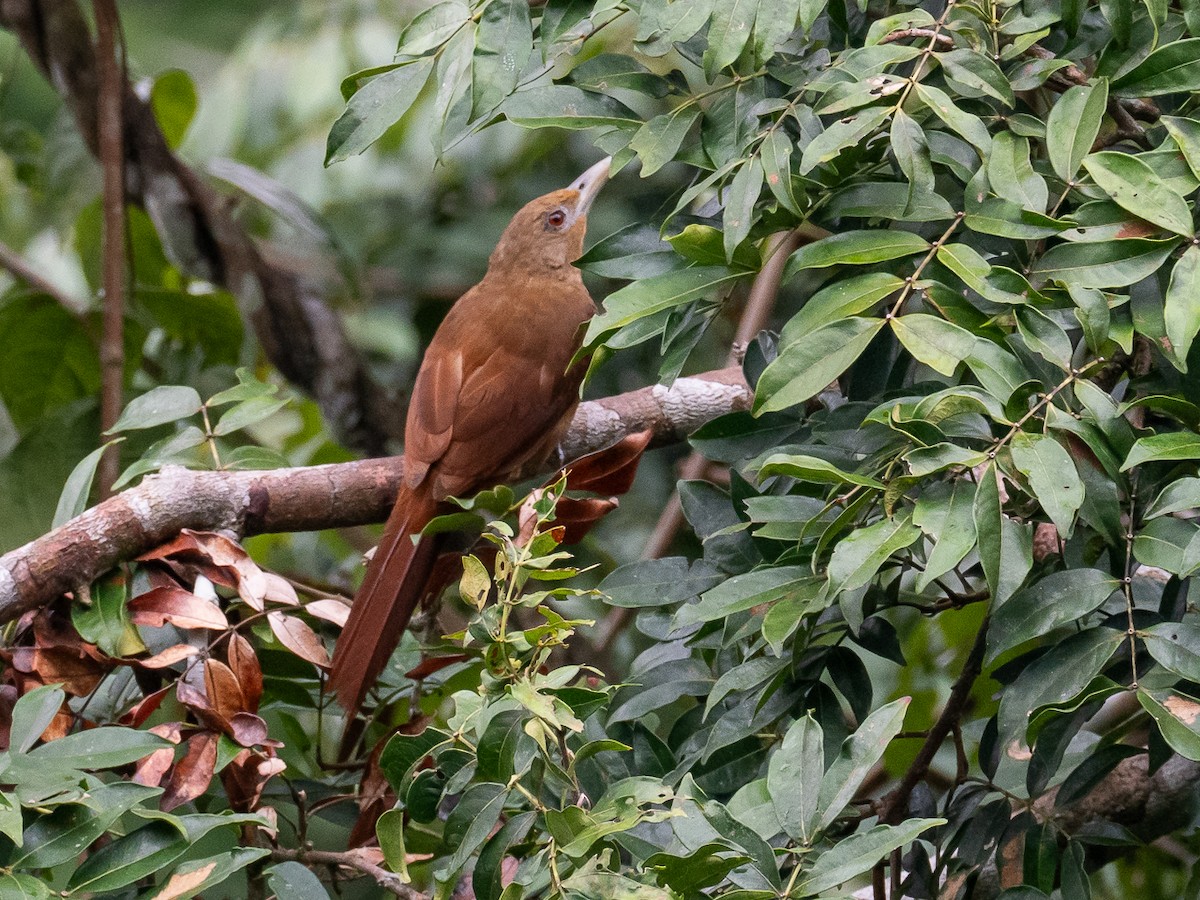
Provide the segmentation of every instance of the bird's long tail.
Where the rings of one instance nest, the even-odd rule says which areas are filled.
[[[329,683],[343,707],[352,715],[357,712],[367,691],[385,667],[424,592],[436,555],[435,540],[431,537],[412,540],[436,514],[437,503],[423,484],[414,490],[403,487],[351,608],[348,620],[337,642],[332,662]]]

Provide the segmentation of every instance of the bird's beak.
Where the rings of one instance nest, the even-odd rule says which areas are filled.
[[[581,218],[587,214],[595,198],[601,189],[609,179],[612,157],[606,157],[589,168],[571,183],[570,188],[579,192],[580,196],[575,209],[575,218]]]

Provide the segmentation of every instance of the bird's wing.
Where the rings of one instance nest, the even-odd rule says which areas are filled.
[[[405,478],[410,487],[415,487],[423,481],[429,468],[443,456],[452,441],[459,396],[463,386],[463,353],[460,349],[436,343],[428,349],[414,386],[407,413],[405,457]]]

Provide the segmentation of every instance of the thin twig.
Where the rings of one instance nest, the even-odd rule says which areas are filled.
[[[958,725],[973,686],[981,671],[985,651],[989,621],[986,617],[980,627],[974,644],[959,676],[953,686],[946,704],[937,721],[929,731],[928,737],[897,787],[885,800],[878,819],[884,824],[898,824],[914,788],[924,778],[938,751],[951,731]]]
[[[7,244],[0,242],[0,265],[13,276],[37,292],[48,296],[77,318],[82,316],[82,302],[72,297],[37,271],[32,264]]]
[[[97,62],[99,81],[97,108],[97,135],[103,178],[103,329],[100,350],[101,377],[100,428],[103,433],[117,422],[123,406],[123,386],[125,362],[123,326],[125,299],[125,172],[123,99],[125,83],[121,61],[124,52],[121,46],[115,0],[93,0],[97,30]],[[109,496],[119,473],[119,457],[115,448],[110,448],[102,457],[97,475],[100,496]]]
[[[306,865],[331,866],[349,868],[374,879],[379,886],[395,896],[409,900],[428,900],[428,896],[411,887],[399,876],[370,861],[362,849],[353,849],[345,851],[297,850],[278,848],[271,850],[271,859],[278,861],[294,861]]]

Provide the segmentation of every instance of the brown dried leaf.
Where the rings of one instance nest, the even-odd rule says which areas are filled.
[[[153,712],[158,709],[171,687],[166,686],[148,695],[133,706],[130,710],[120,717],[118,721],[121,725],[135,728],[140,727]]]
[[[160,808],[164,811],[169,811],[202,795],[207,789],[213,777],[217,758],[218,735],[209,731],[202,731],[192,736],[187,742],[188,748],[185,754],[174,767],[160,801]]]
[[[0,687],[0,753],[9,749],[12,718],[12,711],[18,696],[16,686],[5,684]]]
[[[329,657],[323,644],[312,628],[302,621],[292,616],[287,616],[280,612],[274,611],[267,614],[272,633],[284,646],[296,655],[323,669],[329,669]]]
[[[260,663],[249,642],[239,634],[235,633],[230,636],[227,655],[229,666],[236,676],[241,687],[247,710],[252,712],[258,709],[263,691],[263,676]]]
[[[561,544],[571,545],[579,543],[594,526],[606,515],[619,505],[616,499],[585,498],[579,499],[563,496],[556,506],[556,522],[563,527],[563,533],[559,540]]]
[[[444,656],[428,656],[422,659],[420,663],[405,674],[406,679],[419,680],[426,678],[440,670],[456,663],[466,660],[470,657],[465,654],[453,654]]]
[[[626,437],[612,446],[588,454],[569,464],[567,468],[567,486],[569,490],[584,490],[599,494],[619,496],[629,491],[634,480],[640,460],[652,437],[652,431],[646,430]]]
[[[111,666],[104,665],[85,653],[80,653],[78,649],[61,646],[41,647],[19,647],[12,650],[12,665],[16,671],[31,676],[41,684],[61,683],[67,693],[76,696],[83,696],[94,690]]]
[[[198,648],[185,644],[176,644],[148,658],[129,660],[133,665],[148,669],[157,669],[169,667],[183,660],[196,655],[200,652]]]
[[[154,751],[137,763],[132,780],[137,783],[149,786],[159,786],[173,764],[175,752],[173,746]],[[148,731],[168,740],[173,744],[178,744],[181,739],[181,723],[165,723],[153,727]]]
[[[263,573],[265,584],[265,599],[274,603],[291,606],[299,606],[300,602],[296,592],[292,585],[286,579],[274,573],[265,571]]]
[[[237,677],[229,667],[215,659],[207,659],[205,663],[204,670],[205,690],[208,701],[208,709],[227,722],[239,713],[248,711],[245,697]]]
[[[182,629],[201,629],[224,630],[229,624],[224,614],[217,605],[181,588],[159,587],[131,599],[128,604],[131,621],[136,624],[160,627],[168,622]]]
[[[185,873],[177,873],[171,876],[160,892],[156,896],[156,900],[177,900],[184,897],[191,897],[200,886],[205,882],[215,869],[217,865],[215,861]]]
[[[240,712],[229,719],[229,734],[238,744],[244,747],[252,747],[266,742],[268,733],[266,723],[257,715],[247,712]]]
[[[322,599],[305,604],[304,611],[317,618],[334,623],[343,628],[349,616],[350,608],[346,603],[332,599]]]
[[[248,749],[240,752],[221,773],[223,782],[230,805],[235,811],[246,812],[254,811],[260,802],[263,790],[268,780],[286,769],[285,763],[275,756],[272,749],[268,748],[263,752]]]

